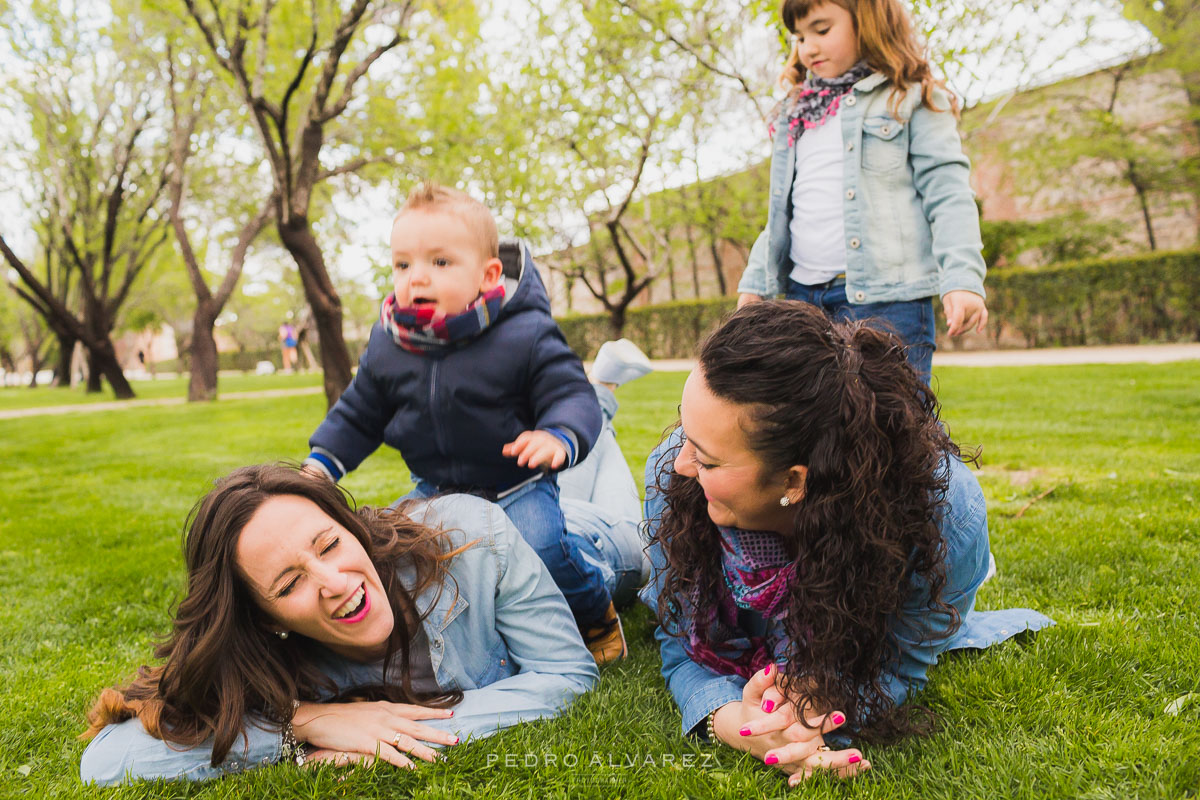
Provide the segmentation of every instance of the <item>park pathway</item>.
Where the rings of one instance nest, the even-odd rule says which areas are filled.
[[[1019,350],[946,351],[934,353],[933,366],[977,367],[1147,363],[1164,363],[1188,360],[1200,360],[1200,343],[1184,343],[1089,347],[1047,348]],[[6,410],[0,410],[0,420],[39,416],[101,412],[153,406],[181,405],[187,402],[185,397],[172,397],[121,401],[115,401]],[[323,393],[321,386],[299,388],[220,393],[220,401],[309,395]],[[672,372],[691,371],[696,361],[688,359],[664,359],[652,361],[657,371]]]

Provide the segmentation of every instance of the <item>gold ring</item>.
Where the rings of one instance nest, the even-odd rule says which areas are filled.
[[[393,738],[392,743],[394,747],[399,748],[400,746],[400,739],[404,734],[398,731]]]
[[[817,748],[817,752],[827,752],[831,751],[831,747],[827,745],[822,745]]]

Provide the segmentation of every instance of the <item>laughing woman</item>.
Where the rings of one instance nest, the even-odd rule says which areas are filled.
[[[386,510],[353,509],[338,487],[280,464],[242,467],[220,481],[193,511],[186,540],[187,588],[166,641],[156,649],[160,665],[141,668],[130,686],[104,690],[89,716],[91,741],[80,764],[82,780],[110,784],[141,778],[203,779],[279,761],[348,763],[377,758],[404,767],[435,758],[434,748],[489,734],[518,722],[556,715],[597,680],[595,661],[580,639],[572,615],[541,561],[498,507],[472,496],[452,495]]]
[[[680,426],[648,462],[647,503],[654,577],[642,597],[658,614],[663,676],[680,709],[684,731],[733,746],[790,775],[792,785],[818,770],[849,777],[871,766],[860,750],[843,746],[845,730],[867,741],[919,732],[922,718],[906,713],[903,702],[926,683],[928,670],[947,649],[987,647],[1020,632],[1053,624],[1041,614],[1023,609],[983,612],[974,609],[976,592],[988,573],[989,551],[985,503],[980,487],[938,420],[936,401],[907,361],[901,340],[858,323],[833,323],[814,305],[773,300],[743,307],[706,340],[682,393]]]

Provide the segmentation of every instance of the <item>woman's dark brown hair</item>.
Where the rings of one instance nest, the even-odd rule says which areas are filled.
[[[925,586],[927,607],[953,629],[960,623],[953,609],[943,601],[945,545],[938,526],[949,484],[945,458],[960,453],[939,422],[937,401],[905,359],[902,343],[894,336],[859,323],[833,323],[815,306],[787,300],[751,303],[734,314],[701,345],[699,368],[713,395],[742,407],[748,446],[763,463],[763,479],[798,464],[808,467],[803,499],[797,504],[791,537],[796,573],[790,586],[784,625],[788,639],[786,662],[780,666],[789,698],[811,703],[817,712],[845,711],[850,728],[878,741],[924,729],[922,719],[893,707],[880,682],[885,668],[899,656],[890,622],[914,590],[913,578]],[[698,482],[666,468],[658,472],[666,504],[656,536],[666,557],[665,584],[659,598],[659,617],[682,627],[680,598],[697,598],[697,604],[714,603],[723,589],[718,530],[707,514],[705,496]]]
[[[445,585],[447,560],[459,551],[448,551],[442,533],[412,521],[400,510],[355,508],[339,486],[281,463],[241,467],[219,481],[192,510],[185,528],[186,592],[175,614],[170,635],[154,651],[160,666],[142,666],[129,687],[104,689],[88,716],[90,727],[81,738],[91,738],[105,726],[136,716],[150,735],[188,747],[212,739],[212,765],[220,764],[247,724],[277,725],[293,715],[293,700],[314,700],[336,696],[336,686],[315,666],[315,659],[323,646],[296,633],[284,641],[275,636],[268,616],[260,609],[235,561],[239,534],[261,506],[273,496],[292,495],[309,500],[358,539],[377,570],[396,622],[386,645],[384,675],[397,657],[401,681],[355,690],[355,698],[445,707],[461,700],[461,692],[424,697],[413,692],[409,679],[409,646],[415,597],[430,587]],[[417,585],[405,586],[396,574],[401,564],[417,577]]]

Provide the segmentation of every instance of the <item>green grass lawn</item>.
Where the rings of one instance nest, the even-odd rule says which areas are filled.
[[[979,592],[979,607],[1031,606],[1057,619],[1058,626],[983,652],[945,657],[921,699],[940,714],[942,728],[933,737],[866,751],[875,770],[847,785],[819,778],[794,793],[823,798],[1123,798],[1196,797],[1200,776],[1200,361],[1164,365],[940,369],[936,377],[950,431],[962,444],[982,447],[982,482],[988,495],[993,548],[1001,572]],[[385,766],[369,770],[304,772],[285,765],[198,786],[149,783],[115,790],[83,788],[77,778],[84,714],[99,688],[127,678],[148,656],[182,584],[180,533],[185,513],[215,477],[243,463],[304,455],[306,438],[325,412],[322,395],[0,420],[6,458],[0,522],[0,798],[15,797],[680,797],[754,798],[789,794],[778,773],[727,749],[695,745],[680,738],[676,711],[661,681],[650,615],[641,607],[626,614],[631,659],[603,670],[599,687],[558,720],[526,725],[454,750],[444,762],[404,773]],[[620,439],[635,473],[675,413],[683,374],[655,374],[621,390]],[[383,504],[408,489],[407,475],[397,454],[381,450],[345,482],[360,501]],[[65,403],[58,391],[4,390],[0,409],[19,391],[24,405]],[[291,385],[274,376],[263,385],[222,381],[223,392]],[[1178,714],[1166,713],[1168,705],[1191,692]]]
[[[100,393],[87,394],[83,385],[73,388],[29,387],[0,387],[0,411],[24,408],[38,408],[114,401],[115,398],[106,381]],[[260,376],[248,373],[242,374],[222,375],[219,379],[219,393],[244,392],[317,386],[321,386],[322,380],[320,373],[300,373]],[[154,380],[133,380],[131,385],[138,399],[186,398],[188,381],[187,377],[173,377]]]

